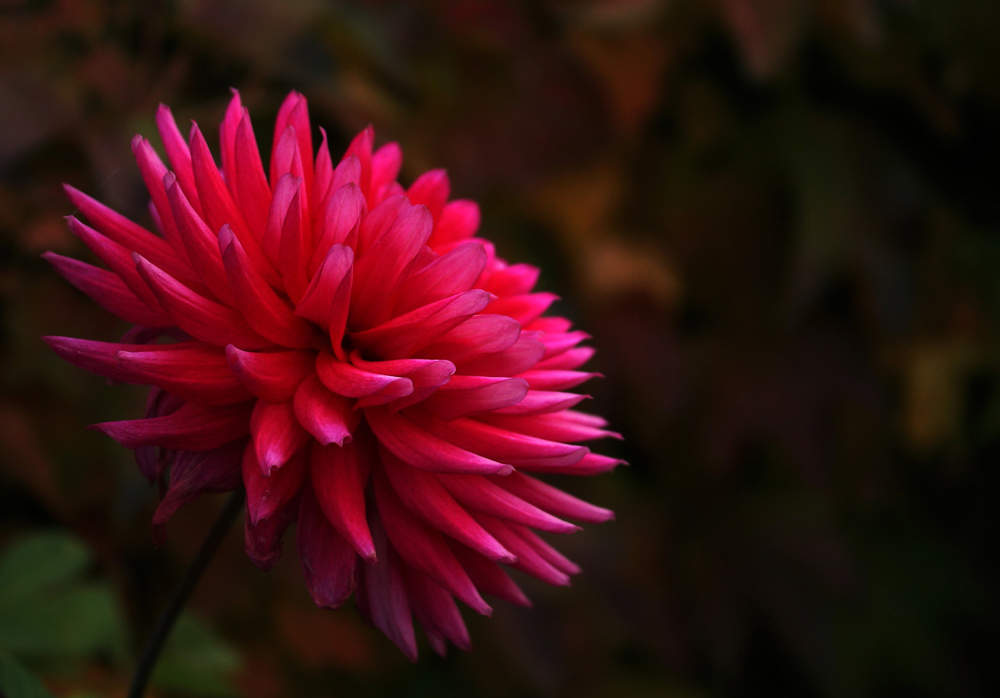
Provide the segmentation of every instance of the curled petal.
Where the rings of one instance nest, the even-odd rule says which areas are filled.
[[[252,399],[252,395],[231,371],[224,351],[198,342],[191,342],[175,345],[150,345],[137,352],[124,349],[117,352],[116,359],[120,368],[130,378],[130,382],[155,385],[179,397],[207,404],[232,404]]]
[[[273,470],[270,476],[265,476],[256,455],[256,450],[253,444],[249,444],[245,449],[242,460],[242,480],[247,492],[247,510],[248,516],[253,524],[258,524],[263,520],[272,518],[278,510],[294,498],[308,478],[308,449],[301,449],[281,467]]]
[[[351,440],[351,433],[358,425],[358,418],[352,409],[352,400],[327,390],[316,375],[312,373],[299,386],[293,399],[295,415],[299,423],[322,445],[335,444],[342,446]]]
[[[255,396],[269,402],[284,402],[292,399],[298,386],[306,376],[312,373],[314,360],[313,352],[299,351],[247,352],[229,344],[226,348],[226,358],[233,373],[246,387]]]
[[[339,608],[350,596],[355,589],[358,581],[357,572],[358,557],[348,542],[344,540],[330,524],[320,507],[311,489],[307,486],[302,495],[297,528],[298,551],[306,585],[316,605],[322,608]]]
[[[105,433],[127,448],[136,448],[153,445],[183,451],[204,451],[214,449],[245,436],[249,430],[249,418],[251,407],[248,403],[226,406],[207,406],[189,402],[170,414],[146,419],[100,423],[92,427]]]
[[[254,523],[249,515],[245,517],[245,527],[244,536],[246,553],[253,563],[261,570],[268,571],[276,564],[282,553],[282,542],[283,536],[289,525],[297,519],[299,513],[300,497],[297,496],[277,510],[272,516]]]
[[[512,471],[512,466],[497,462],[465,450],[420,428],[405,416],[382,407],[366,409],[367,421],[380,443],[402,461],[416,467],[433,472],[477,473],[482,474],[506,474]]]
[[[263,400],[258,400],[253,410],[249,424],[253,437],[252,441],[262,473],[266,476],[271,476],[274,470],[284,465],[300,449],[309,441],[309,433],[297,422],[292,402],[270,403]]]
[[[330,523],[354,548],[361,557],[375,562],[376,552],[366,518],[365,489],[367,485],[373,456],[373,448],[370,434],[360,433],[358,438],[342,447],[315,445],[312,450],[311,469],[311,479],[316,498]]]
[[[438,418],[447,421],[470,415],[489,412],[516,404],[524,398],[528,391],[528,382],[521,378],[508,378],[473,376],[454,376],[422,404]]]

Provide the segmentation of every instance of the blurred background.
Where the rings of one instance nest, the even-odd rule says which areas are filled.
[[[155,676],[156,696],[565,696],[708,697],[1000,695],[1000,520],[995,502],[1000,480],[1000,4],[993,0],[438,0],[425,2],[1,0],[0,22],[0,682],[73,698],[123,695],[140,646],[220,508],[219,498],[200,499],[170,521],[167,544],[154,550],[148,525],[159,494],[140,477],[131,454],[84,424],[141,416],[144,391],[107,383],[59,361],[38,339],[46,333],[113,341],[126,329],[38,259],[45,249],[90,259],[61,218],[73,212],[59,185],[66,181],[147,225],[146,196],[128,145],[136,131],[157,140],[152,118],[159,101],[214,135],[233,86],[239,89],[266,144],[280,102],[291,88],[302,91],[337,152],[367,123],[405,149],[404,184],[429,167],[448,167],[455,195],[481,202],[484,234],[505,258],[542,266],[541,287],[563,297],[558,309],[595,337],[593,408],[625,435],[624,443],[597,447],[632,463],[612,474],[557,484],[618,512],[618,520],[558,542],[586,570],[568,590],[525,582],[535,610],[498,605],[491,621],[467,614],[476,651],[409,662],[350,607],[334,613],[314,609],[302,584],[293,545],[272,573],[257,572],[242,551],[242,531],[233,531],[197,590]]]

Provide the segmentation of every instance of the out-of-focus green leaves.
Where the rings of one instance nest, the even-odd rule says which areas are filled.
[[[14,541],[0,558],[0,648],[21,655],[45,658],[55,656],[82,657],[101,653],[121,660],[124,653],[124,623],[112,588],[105,582],[88,580],[86,573],[93,560],[89,552],[78,539],[61,531],[45,531],[24,536]]]
[[[0,651],[0,694],[6,698],[52,698],[52,694],[48,691],[41,681],[6,653]]]
[[[153,674],[152,680],[155,685],[181,694],[223,698],[234,695],[231,680],[241,663],[237,652],[200,620],[191,614],[182,614],[174,628]]]

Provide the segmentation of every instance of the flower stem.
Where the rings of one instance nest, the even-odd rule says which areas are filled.
[[[165,609],[157,621],[150,637],[142,652],[128,692],[128,698],[142,698],[154,667],[165,642],[188,597],[195,587],[243,506],[245,499],[245,491],[241,488],[231,494],[224,507]]]

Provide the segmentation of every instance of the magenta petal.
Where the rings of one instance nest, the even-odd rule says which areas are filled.
[[[151,308],[140,300],[117,275],[112,272],[66,257],[46,251],[42,256],[69,282],[114,315],[128,322],[148,326],[157,326],[172,325],[173,321],[161,310]]]
[[[159,504],[153,517],[153,528],[154,538],[159,545],[163,541],[165,524],[177,509],[196,498],[203,493],[216,493],[234,490],[240,487],[240,457],[246,442],[242,439],[216,448],[199,452],[183,452],[179,454],[171,468],[170,480],[166,494]]]
[[[407,195],[413,205],[424,205],[431,213],[435,220],[439,218],[450,194],[450,183],[446,171],[442,169],[437,169],[426,172],[416,179],[407,191]]]
[[[294,498],[308,478],[308,462],[309,450],[303,447],[281,467],[273,470],[269,476],[265,476],[256,455],[256,450],[253,444],[249,444],[245,449],[242,460],[242,480],[247,492],[247,514],[252,523],[256,525],[262,520],[271,518],[283,506]]]
[[[496,462],[462,449],[421,429],[403,414],[394,412],[382,407],[366,409],[366,418],[372,430],[383,445],[402,461],[416,467],[433,472],[449,473],[505,474],[512,471],[511,466],[504,463]]]
[[[515,320],[504,315],[477,314],[442,335],[421,351],[421,355],[459,362],[479,356],[487,356],[511,348],[521,335],[521,325]]]
[[[161,103],[157,110],[155,120],[171,166],[187,198],[198,215],[202,213],[194,178],[189,147],[178,128],[175,120],[169,107]]]
[[[519,373],[519,376],[527,380],[532,390],[543,390],[560,391],[575,387],[592,378],[601,376],[601,374],[566,370],[530,370]]]
[[[468,242],[457,247],[428,264],[409,277],[402,286],[393,314],[401,314],[430,303],[470,289],[472,288],[486,264],[487,256],[482,244],[478,242]]]
[[[363,194],[355,184],[350,183],[339,188],[330,196],[323,219],[323,225],[315,249],[312,253],[308,269],[310,277],[314,276],[316,271],[333,245],[349,245],[351,236],[357,229],[365,206]]]
[[[518,559],[512,566],[542,581],[555,586],[566,586],[570,584],[569,574],[558,569],[542,556],[528,543],[519,534],[518,525],[500,520],[474,511],[473,515],[480,524],[500,541],[506,547],[516,554]]]
[[[516,341],[509,347],[496,353],[474,356],[464,360],[455,360],[460,372],[467,375],[496,376],[508,376],[517,375],[534,367],[545,353],[545,346],[534,333],[522,332]]]
[[[371,437],[359,434],[359,438],[342,447],[314,445],[312,449],[311,470],[312,485],[318,502],[332,525],[351,544],[361,557],[375,562],[375,549],[366,518],[365,489],[368,482],[373,452]]]
[[[191,341],[182,345],[152,345],[137,352],[129,351],[125,348],[117,353],[116,358],[121,369],[128,374],[132,382],[155,385],[182,398],[209,404],[231,404],[248,400],[254,397],[231,371],[224,350]]]
[[[342,361],[346,359],[342,345],[347,321],[353,276],[353,251],[348,247],[341,245],[332,245],[317,272],[312,278],[295,310],[296,315],[313,321],[328,331],[333,350]]]
[[[299,512],[300,497],[295,497],[276,511],[271,517],[253,523],[250,516],[246,516],[244,529],[245,549],[248,556],[255,565],[263,571],[268,571],[276,564],[282,553],[282,540],[285,532],[291,523],[297,519]]]
[[[417,426],[429,433],[457,447],[518,467],[535,465],[544,466],[568,466],[581,460],[590,450],[585,447],[560,443],[528,436],[496,427],[468,418],[461,418],[446,422],[432,416],[424,410],[414,409],[407,414]]]
[[[516,264],[494,271],[490,276],[485,286],[486,290],[501,298],[520,295],[529,293],[536,283],[540,273],[540,269],[529,264]]]
[[[600,523],[614,519],[614,513],[610,510],[587,503],[554,487],[522,473],[517,472],[502,478],[491,478],[494,483],[522,499],[554,515],[587,522]]]
[[[524,398],[528,391],[528,383],[524,379],[474,376],[453,376],[447,384],[442,386],[424,402],[424,406],[438,418],[447,421],[470,415],[489,412],[516,404]]]
[[[293,309],[275,293],[262,276],[257,273],[250,262],[239,240],[224,226],[218,238],[218,244],[224,251],[225,274],[238,300],[238,306],[247,322],[255,331],[279,345],[294,348],[314,348],[321,344],[321,337],[312,325],[294,314]]]
[[[497,410],[495,414],[502,415],[526,415],[545,414],[571,408],[589,396],[572,393],[529,390],[524,399],[515,405]]]
[[[329,523],[321,510],[311,489],[307,487],[303,493],[296,533],[300,560],[306,585],[315,604],[322,608],[339,608],[352,594],[357,584],[357,555],[348,542],[343,539]]]
[[[146,419],[100,423],[92,427],[105,433],[127,448],[138,448],[142,446],[154,445],[177,450],[202,451],[214,449],[244,436],[249,432],[250,403],[225,406],[207,406],[189,402],[176,411],[168,415]]]
[[[438,530],[461,542],[491,560],[509,563],[516,559],[473,520],[463,507],[459,505],[437,478],[426,472],[401,462],[387,449],[379,448],[385,472],[397,496],[409,510]]]
[[[443,636],[464,651],[471,651],[471,640],[459,610],[451,594],[427,576],[409,567],[405,567],[403,575],[413,612],[430,640],[436,635]],[[436,643],[435,651],[444,657],[445,649],[442,643]]]
[[[285,464],[294,454],[308,442],[309,434],[298,422],[291,402],[271,403],[259,399],[253,409],[249,424],[254,448],[263,474],[269,476],[278,468]]]
[[[299,385],[293,400],[295,416],[302,427],[324,446],[334,443],[340,446],[350,442],[352,432],[358,425],[358,416],[352,411],[353,401],[330,391],[325,387],[316,375],[312,374]]]
[[[137,266],[141,275],[153,291],[176,325],[192,336],[208,343],[220,346],[232,344],[244,349],[257,349],[271,346],[271,342],[257,334],[237,311],[209,300],[191,290],[140,256],[136,256]]]
[[[572,443],[610,437],[621,439],[620,434],[595,427],[577,418],[580,413],[565,410],[557,413],[521,416],[499,415],[495,414],[479,415],[478,420],[511,431],[548,440]]]
[[[340,361],[323,351],[317,357],[316,370],[320,380],[333,392],[346,397],[355,398],[374,396],[384,397],[383,403],[413,393],[413,383],[407,378],[368,372],[348,363]]]
[[[451,540],[447,544],[477,588],[482,592],[524,607],[530,607],[533,605],[524,593],[510,578],[498,564],[490,561],[478,553],[455,541]]]
[[[227,360],[234,374],[252,394],[269,402],[284,402],[292,399],[299,385],[305,377],[313,372],[314,352],[301,351],[245,352],[230,344],[226,349]]]
[[[385,475],[376,469],[374,476],[375,499],[380,517],[385,526],[386,533],[393,546],[404,561],[433,579],[471,608],[484,615],[490,615],[492,610],[483,600],[462,567],[447,546],[441,534],[416,517],[402,504]]]
[[[373,625],[379,629],[413,662],[417,660],[417,648],[408,596],[403,582],[401,568],[403,564],[395,550],[391,546],[378,514],[372,511],[370,522],[379,562],[358,567],[363,577],[364,591],[358,588],[358,600],[359,610],[365,608]]]
[[[428,244],[435,248],[441,246],[448,245],[472,237],[478,229],[480,222],[480,211],[478,206],[475,202],[467,200],[455,200],[445,205],[440,216],[436,221],[434,231]]]
[[[439,477],[440,481],[453,496],[466,507],[503,519],[555,533],[572,533],[579,530],[579,527],[559,519],[547,512],[519,498],[490,480],[480,476],[455,475]]]
[[[589,361],[595,353],[595,349],[591,347],[580,347],[571,349],[541,361],[536,364],[535,369],[558,370],[573,370],[578,368]]]
[[[236,191],[234,195],[243,211],[249,230],[259,241],[263,241],[271,200],[271,190],[264,173],[259,151],[248,112],[245,108],[236,133],[235,148],[235,179],[227,184]]]

